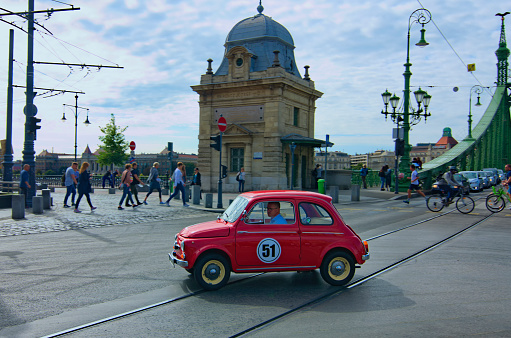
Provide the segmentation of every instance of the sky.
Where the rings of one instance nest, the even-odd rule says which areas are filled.
[[[471,87],[475,85],[493,87],[497,76],[495,51],[498,47],[501,22],[494,14],[511,10],[511,6],[507,1],[451,0],[357,0],[263,0],[264,13],[286,27],[294,39],[296,63],[304,75],[303,66],[310,65],[309,73],[317,89],[325,94],[316,103],[315,138],[324,139],[327,133],[335,146],[329,150],[358,154],[393,149],[392,129],[396,126],[380,113],[384,107],[381,95],[385,90],[403,97],[408,24],[411,13],[423,6],[432,13],[432,21],[424,26],[429,47],[420,48],[414,45],[420,38],[420,25],[412,24],[410,31],[411,90],[420,87],[432,95],[429,111],[432,116],[413,127],[410,136],[410,144],[437,142],[445,127],[451,127],[455,140],[466,138]],[[236,23],[257,14],[258,0],[100,0],[53,1],[35,0],[35,10],[67,8],[69,3],[81,10],[54,12],[49,18],[42,14],[35,14],[38,23],[34,45],[34,61],[112,66],[120,65],[124,69],[35,64],[35,87],[80,92],[77,106],[88,109],[90,126],[83,125],[88,110],[78,108],[78,154],[88,145],[94,152],[101,143],[98,138],[113,113],[118,126],[126,127],[125,139],[136,142],[136,153],[153,153],[161,151],[171,141],[176,152],[198,153],[199,112],[198,95],[189,87],[198,84],[207,67],[207,59],[213,59],[213,72],[219,67],[223,57],[225,38]],[[34,103],[38,109],[37,117],[42,119],[35,143],[36,154],[45,151],[74,154],[74,107],[75,95],[39,90]],[[0,138],[5,139],[8,72],[8,45],[9,29],[14,28],[14,85],[24,86],[26,82],[27,38],[25,33],[4,22],[0,22],[0,87],[5,89],[0,95]],[[24,88],[14,88],[13,146],[15,159],[21,159],[24,139]],[[482,107],[471,107],[475,127],[489,103],[493,92],[492,87],[481,94]],[[2,0],[0,7],[15,12],[27,11],[27,0]],[[4,20],[26,29],[27,23],[20,17],[6,16]],[[476,72],[467,72],[466,64],[476,63]],[[60,122],[64,112],[67,122]],[[472,105],[478,97],[472,94]],[[511,26],[511,14],[506,22]]]

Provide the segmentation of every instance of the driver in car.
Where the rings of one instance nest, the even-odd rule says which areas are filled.
[[[280,213],[280,203],[278,202],[269,202],[267,205],[267,215],[271,218],[270,223],[271,224],[287,224],[286,220],[284,218]]]

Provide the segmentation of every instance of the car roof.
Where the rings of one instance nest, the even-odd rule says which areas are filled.
[[[307,191],[293,190],[263,190],[259,191],[251,191],[239,195],[249,199],[261,198],[278,199],[302,198],[305,199],[310,198],[317,199],[321,199],[329,203],[330,203],[333,197],[326,195],[314,192]]]

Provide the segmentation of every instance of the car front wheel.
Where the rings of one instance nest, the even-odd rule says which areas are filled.
[[[335,251],[326,255],[321,265],[320,270],[321,275],[324,280],[328,283],[335,286],[341,286],[346,284],[353,278],[355,271],[355,265],[354,260],[351,255],[345,252],[341,251]]]
[[[230,266],[228,260],[224,257],[218,254],[207,254],[199,258],[195,264],[193,270],[193,275],[196,281],[203,289],[210,290],[217,290],[224,286],[228,282],[230,275]]]

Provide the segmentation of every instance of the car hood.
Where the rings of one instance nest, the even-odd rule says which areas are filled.
[[[222,221],[211,221],[193,225],[185,228],[180,232],[180,235],[186,238],[198,238],[221,237],[225,237],[229,235],[230,230],[230,226]]]

